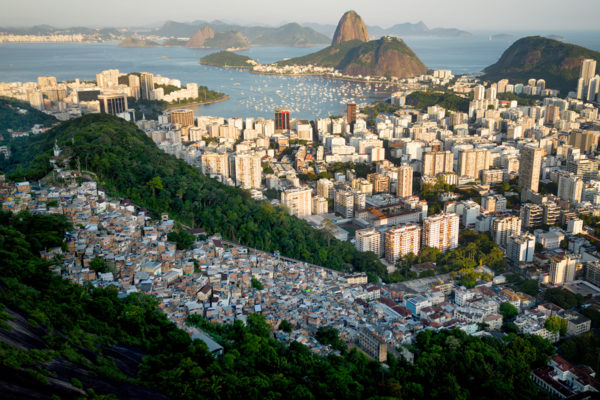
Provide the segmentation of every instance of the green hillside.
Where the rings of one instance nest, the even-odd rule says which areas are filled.
[[[48,127],[58,122],[56,118],[40,111],[32,107],[27,103],[13,99],[2,97],[0,97],[0,142],[2,139],[2,135],[6,133],[9,129],[15,131],[29,131],[34,125],[39,124]]]
[[[515,82],[525,83],[532,78],[546,80],[546,88],[559,89],[563,95],[575,90],[580,71],[582,60],[586,58],[591,58],[600,62],[600,53],[583,47],[539,36],[531,36],[517,40],[505,51],[496,63],[484,69],[483,79],[496,81],[505,78]]]
[[[220,67],[235,68],[250,68],[254,62],[250,57],[242,55],[227,51],[222,51],[210,54],[201,58],[200,60],[200,64]]]
[[[351,50],[363,44],[364,43],[358,40],[348,41],[334,46],[329,46],[319,51],[303,56],[289,59],[278,62],[279,65],[318,65],[324,67],[337,67],[342,61],[349,54]]]
[[[357,40],[347,41],[327,47],[317,52],[303,56],[278,62],[279,65],[314,65],[324,67],[332,67],[347,75],[394,76],[402,78],[423,74],[428,70],[416,55],[400,38],[385,37],[380,39],[364,42]]]

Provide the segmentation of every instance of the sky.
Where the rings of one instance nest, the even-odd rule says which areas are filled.
[[[600,30],[598,23],[598,0],[410,0],[299,0],[71,0],[0,0],[0,26],[29,26],[39,24],[47,24],[59,27],[78,26],[104,26],[108,27],[157,26],[167,20],[186,22],[196,20],[218,20],[246,24],[279,25],[288,22],[310,22],[336,24],[343,13],[350,9],[356,10],[362,17],[366,24],[387,27],[398,23],[423,21],[430,27],[449,27],[468,30],[496,30],[500,31],[531,30],[551,30],[555,31],[574,30]]]

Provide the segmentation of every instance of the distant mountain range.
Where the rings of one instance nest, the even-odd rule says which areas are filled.
[[[463,37],[474,36],[469,32],[453,28],[436,28],[430,29],[424,22],[420,21],[417,23],[403,23],[394,25],[388,28],[383,28],[379,26],[374,26],[366,25],[372,39],[383,36],[421,36],[444,37]],[[313,29],[325,35],[332,36],[336,30],[336,25],[328,24],[306,23],[303,25]]]
[[[184,23],[172,21],[168,21],[161,27],[145,33],[147,35],[167,37],[190,38],[202,28],[209,27],[217,34],[231,32],[237,32],[248,41],[249,45],[270,46],[296,46],[301,47],[319,45],[329,43],[330,38],[308,27],[303,27],[296,23],[291,23],[278,27],[249,26],[245,26],[229,24],[219,21],[208,22],[204,21],[196,21],[188,23]]]

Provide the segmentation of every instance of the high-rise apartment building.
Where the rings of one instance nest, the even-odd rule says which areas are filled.
[[[140,76],[141,98],[145,100],[150,100],[154,99],[154,78],[153,74],[143,72]]]
[[[543,149],[529,146],[525,146],[521,151],[521,156],[519,166],[519,185],[524,193],[527,191],[538,192],[539,186],[539,181],[541,169],[542,154]]]
[[[97,86],[104,89],[111,88],[116,88],[118,85],[119,69],[112,69],[110,70],[106,70],[101,72],[96,75]]]
[[[385,232],[385,257],[388,262],[394,264],[398,258],[402,257],[410,253],[417,255],[420,249],[420,244],[421,228],[413,224],[408,224],[391,228]]]
[[[543,213],[543,217],[542,222],[546,225],[555,225],[559,222],[560,214],[560,207],[555,203],[551,201],[547,201],[542,204]]]
[[[590,59],[584,59],[581,66],[580,73],[580,77],[578,81],[577,90],[577,98],[587,100],[587,96],[589,91],[590,83],[595,76],[596,70],[596,60]]]
[[[592,59],[584,59],[581,66],[580,73],[580,78],[584,78],[584,85],[588,85],[591,79],[595,76],[596,72],[596,64],[597,64],[596,60]]]
[[[383,255],[384,247],[382,244],[382,236],[380,232],[373,228],[367,228],[365,229],[356,230],[355,235],[355,246],[359,251],[364,252],[370,251],[376,254],[380,257]]]
[[[237,186],[250,187],[248,188],[259,189],[261,186],[262,175],[261,158],[260,156],[252,153],[233,153],[230,158],[230,173]]]
[[[353,131],[354,125],[356,122],[357,116],[356,118],[357,112],[357,107],[356,103],[348,103],[347,106],[347,121],[350,126],[351,126],[351,130]]]
[[[134,74],[130,74],[129,76],[128,74],[128,85],[130,89],[131,96],[135,98],[136,100],[140,98],[141,94],[141,91],[140,86],[141,88],[140,80],[139,76],[138,76]]]
[[[343,190],[336,190],[334,198],[334,211],[340,215],[345,218],[350,218],[354,215],[355,203],[355,195],[353,191],[349,190],[341,189]]]
[[[474,95],[473,100],[484,100],[485,96],[485,87],[481,85],[478,85],[473,88],[473,93]]]
[[[593,284],[593,285],[600,286],[600,262],[596,261],[594,262],[586,262],[585,280]]]
[[[216,175],[220,176],[224,179],[229,177],[229,170],[228,153],[207,153],[202,154],[201,159],[201,169],[203,174],[211,176]]]
[[[543,220],[543,209],[540,205],[528,203],[522,204],[520,212],[520,218],[522,222],[522,227],[527,228],[536,227],[541,225]]]
[[[106,114],[115,115],[126,112],[128,108],[127,96],[123,94],[102,94],[98,96],[98,100],[100,104],[100,112]]]
[[[574,280],[576,271],[577,263],[577,258],[572,257],[568,255],[558,255],[551,258],[550,267],[550,283],[554,285],[559,285],[570,282]]]
[[[437,151],[435,152],[428,152],[423,154],[423,169],[422,174],[428,176],[434,176],[440,173],[449,172],[454,172],[453,167],[453,153],[450,151]]]
[[[492,233],[494,241],[501,247],[506,248],[508,239],[512,235],[519,235],[521,231],[521,219],[516,216],[509,216],[505,217],[501,217],[493,219],[492,228]]]
[[[175,124],[179,124],[183,126],[195,126],[194,119],[194,115],[193,110],[189,109],[177,109],[179,110],[174,110],[170,112],[168,118],[169,122]]]
[[[491,154],[489,150],[485,149],[472,149],[459,152],[458,161],[458,176],[468,176],[474,179],[480,179],[480,172],[489,169],[491,162]]]
[[[534,235],[526,233],[521,235],[517,234],[512,235],[508,238],[507,243],[507,250],[506,254],[509,259],[514,262],[532,262],[535,249],[535,237]]]
[[[281,194],[281,203],[287,207],[291,215],[299,217],[309,216],[312,215],[312,189],[304,187],[306,188],[295,188],[283,191]]]
[[[579,131],[578,130],[570,132],[568,139],[568,144],[577,148],[581,150],[582,153],[590,153],[596,151],[600,137],[600,132],[598,131],[585,130]]]
[[[398,176],[396,188],[396,195],[403,198],[412,196],[413,192],[413,170],[411,166],[407,164],[403,164],[398,168],[397,173]]]
[[[449,249],[455,249],[458,245],[459,227],[460,219],[458,215],[453,213],[449,213],[447,214],[439,214],[425,218],[423,225],[423,237],[422,246],[437,248],[443,252]]]
[[[596,179],[598,174],[598,161],[585,158],[581,158],[576,160],[568,160],[566,167],[567,171],[583,179],[584,182],[587,182],[593,179]]]
[[[330,180],[325,178],[321,178],[317,183],[317,195],[322,197],[328,199],[333,197],[334,184]]]
[[[328,202],[326,198],[319,196],[315,196],[312,200],[312,214],[314,215],[323,214],[328,212]]]
[[[275,108],[275,131],[279,133],[290,130],[290,110],[287,108]]]
[[[367,180],[372,183],[373,189],[373,193],[390,193],[390,180],[389,176],[377,173],[367,174]]]

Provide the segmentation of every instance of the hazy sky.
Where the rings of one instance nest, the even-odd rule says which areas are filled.
[[[48,24],[61,27],[68,26],[140,26],[160,23],[166,20],[186,21],[219,19],[233,22],[278,25],[284,22],[314,22],[336,24],[344,10],[354,9],[362,16],[367,25],[378,25],[385,27],[398,23],[423,21],[430,27],[451,27],[463,29],[526,30],[599,30],[598,21],[599,0],[374,0],[198,0],[0,0],[0,26],[27,26],[37,24]]]

